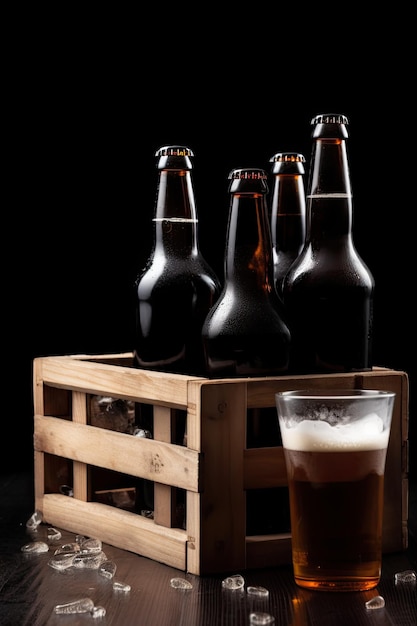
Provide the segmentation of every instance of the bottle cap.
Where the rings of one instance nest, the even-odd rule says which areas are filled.
[[[304,174],[305,172],[304,166],[305,158],[302,154],[294,152],[281,152],[274,155],[269,159],[273,164],[271,172],[274,174]]]
[[[320,114],[315,116],[311,121],[311,125],[315,127],[312,134],[313,138],[339,138],[346,139],[348,136],[347,127],[348,123],[348,119],[345,115],[332,113],[325,114]]]
[[[162,146],[156,151],[155,156],[159,158],[158,165],[157,164],[158,169],[183,169],[192,170],[192,163],[190,157],[194,156],[193,150],[185,146],[175,145]]]
[[[257,168],[243,168],[239,169],[235,169],[230,172],[228,177],[230,181],[229,192],[233,193],[238,191],[241,193],[251,193],[255,192],[262,193],[267,193],[268,189],[267,182],[267,175],[264,169]]]

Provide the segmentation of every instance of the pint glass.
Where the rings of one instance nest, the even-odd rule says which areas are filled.
[[[373,589],[380,581],[385,458],[388,444],[395,393],[387,391],[371,390],[301,390],[276,393],[276,405],[288,477],[291,522],[292,554],[295,581],[301,587],[318,590],[353,591]]]

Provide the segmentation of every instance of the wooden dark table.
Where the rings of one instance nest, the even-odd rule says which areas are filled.
[[[67,626],[97,624],[124,626],[248,626],[250,611],[266,612],[274,616],[276,625],[358,626],[363,625],[417,626],[417,584],[395,585],[394,576],[396,572],[410,569],[417,570],[416,527],[416,503],[415,488],[410,488],[409,545],[407,551],[384,555],[382,578],[378,588],[369,592],[345,593],[308,592],[297,587],[293,582],[291,566],[270,569],[235,572],[244,575],[246,586],[259,585],[269,589],[269,599],[252,601],[246,592],[222,590],[222,580],[226,575],[202,577],[187,574],[140,556],[104,544],[103,549],[107,557],[118,565],[115,578],[131,585],[131,592],[113,592],[112,582],[100,576],[96,570],[68,570],[60,573],[47,565],[52,552],[36,555],[25,555],[20,548],[32,539],[27,533],[26,522],[33,513],[33,478],[29,471],[0,476],[0,626]],[[81,597],[90,597],[95,604],[106,608],[106,617],[96,620],[90,614],[74,615],[55,615],[53,606],[74,600]],[[187,591],[174,589],[169,585],[172,577],[187,578],[194,587]],[[376,595],[382,595],[385,600],[385,608],[371,611],[365,608],[365,602]],[[63,531],[60,543],[74,541],[74,534]]]

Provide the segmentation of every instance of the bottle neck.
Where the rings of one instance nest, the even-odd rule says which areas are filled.
[[[225,263],[225,277],[228,284],[237,284],[241,287],[255,290],[269,294],[273,288],[272,242],[265,195],[256,193],[232,194],[228,230]]]
[[[155,237],[155,253],[164,253],[168,252],[177,256],[198,254],[197,219],[194,194],[190,170],[160,170],[155,213],[153,221]]]
[[[306,240],[313,243],[331,245],[336,242],[339,246],[344,240],[348,243],[351,239],[353,214],[351,186],[346,147],[346,141],[342,139],[325,139],[316,139],[313,145],[312,164],[307,195],[306,215],[307,219],[307,227]]]
[[[287,174],[283,175],[275,175],[275,181],[271,204],[271,232],[273,248],[277,251],[298,253],[305,238],[305,220],[306,208],[303,179],[302,175]]]

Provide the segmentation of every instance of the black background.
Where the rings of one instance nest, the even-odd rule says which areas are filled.
[[[124,352],[132,349],[133,317],[133,281],[149,255],[156,186],[155,150],[165,144],[184,144],[194,150],[194,178],[201,250],[222,278],[228,203],[228,172],[235,167],[262,167],[270,171],[269,157],[282,150],[304,153],[308,168],[311,150],[310,119],[318,113],[337,112],[349,116],[349,156],[354,197],[354,238],[356,247],[375,277],[374,364],[408,372],[410,379],[410,470],[415,471],[416,442],[415,301],[414,220],[415,208],[415,123],[414,68],[406,15],[378,15],[368,19],[345,14],[309,15],[295,3],[291,9],[250,7],[245,14],[235,6],[229,14],[189,6],[154,7],[153,16],[99,10],[95,15],[77,14],[19,15],[10,25],[10,46],[7,56],[6,115],[3,122],[11,144],[6,156],[3,239],[3,289],[5,386],[2,418],[6,427],[7,467],[32,466],[32,360],[37,356],[76,353]],[[400,37],[400,45],[394,48],[393,37]]]

